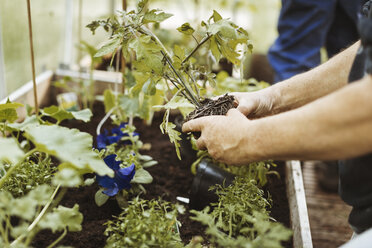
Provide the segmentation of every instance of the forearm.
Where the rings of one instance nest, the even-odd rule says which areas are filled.
[[[275,100],[273,104],[273,113],[278,113],[297,108],[334,91],[346,85],[348,80],[348,76],[355,56],[360,45],[359,41],[339,54],[335,56],[325,63],[307,72],[295,76],[289,79],[279,83],[267,89],[269,95],[273,96]]]
[[[252,157],[256,160],[271,158],[274,159],[318,159],[322,160],[347,158],[367,153],[372,151],[372,78],[369,75],[361,80],[345,87],[331,94],[300,108],[277,115],[264,118],[252,121],[254,129],[248,130],[247,141],[250,145],[250,149],[249,153],[257,155]]]

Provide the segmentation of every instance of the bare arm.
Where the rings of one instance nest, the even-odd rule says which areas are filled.
[[[233,93],[239,101],[238,109],[244,114],[250,117],[260,117],[274,114],[297,108],[328,94],[346,85],[351,67],[356,53],[361,43],[358,41],[347,49],[335,56],[325,63],[307,72],[295,76],[287,80],[283,81],[261,91],[250,93]]]
[[[184,123],[183,131],[201,131],[202,135],[197,142],[199,148],[207,148],[209,153],[216,159],[229,164],[240,164],[267,159],[318,159],[322,160],[348,158],[372,152],[372,76],[367,76],[361,80],[346,86],[327,96],[321,98],[304,106],[284,113],[255,120],[249,120],[237,110],[230,110],[227,116],[216,116],[204,117]]]

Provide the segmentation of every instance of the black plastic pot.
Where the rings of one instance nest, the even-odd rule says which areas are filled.
[[[193,149],[190,140],[190,135],[187,134],[182,132],[182,129],[183,119],[182,115],[179,115],[175,117],[174,122],[176,126],[176,130],[180,132],[181,132],[181,136],[180,147],[181,157],[185,157],[190,158],[196,160],[196,155],[197,151]]]
[[[190,201],[190,208],[198,210],[201,210],[207,206],[211,203],[218,202],[218,197],[214,191],[209,190],[211,186],[218,184],[227,186],[233,183],[234,177],[236,176],[228,172],[215,165],[209,160],[203,159],[198,166],[197,173],[193,180],[191,188]]]

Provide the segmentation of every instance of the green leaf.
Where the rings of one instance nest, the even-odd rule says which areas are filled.
[[[195,32],[194,27],[193,29],[189,23],[185,23],[180,26],[182,27],[178,27],[177,30],[182,33],[186,35],[191,35]]]
[[[76,187],[82,184],[83,182],[81,178],[81,176],[77,171],[70,168],[62,168],[62,169],[58,171],[53,179],[53,184],[55,185],[59,185],[59,184],[64,187]]]
[[[27,228],[28,230],[29,224],[26,222],[24,222],[16,226],[11,229],[11,236],[14,238],[16,238],[25,233],[27,233]],[[2,246],[0,247],[4,247],[6,246]],[[0,243],[1,245],[1,241]]]
[[[67,228],[70,231],[75,232],[83,230],[81,225],[83,220],[83,215],[79,211],[79,207],[76,203],[73,208],[69,208],[62,206],[58,206],[58,208],[54,208],[52,212],[46,214],[38,224],[43,229],[47,228],[51,229],[53,233],[57,231],[61,231]]]
[[[215,10],[213,10],[213,15],[212,15],[214,22],[216,22],[223,19],[221,15]]]
[[[131,40],[128,46],[136,52],[137,60],[133,64],[138,71],[145,72],[151,72],[153,71],[159,74],[163,71],[163,65],[162,61],[163,57],[159,52],[163,49],[157,44],[151,40],[151,37],[143,35],[136,39]]]
[[[173,14],[164,13],[163,11],[153,9],[153,10],[150,11],[146,13],[145,14],[143,18],[143,24],[152,23],[150,22],[156,23],[161,22],[173,16]]]
[[[158,162],[153,160],[154,161],[148,161],[142,164],[143,169],[144,168],[147,168],[155,165],[159,163]]]
[[[42,185],[40,185],[35,188],[27,194],[27,197],[34,199],[39,205],[45,205],[50,199],[51,196],[53,192],[53,190],[51,186],[44,184]]]
[[[12,207],[10,212],[12,216],[17,216],[26,220],[30,220],[35,216],[36,212],[37,201],[36,200],[31,198],[32,197],[20,197],[22,198],[13,199],[12,202]]]
[[[8,121],[9,122],[13,122],[17,120],[18,119],[18,115],[16,110],[13,108],[8,108],[6,109],[0,110],[0,122]]]
[[[149,78],[151,79],[147,80],[143,86],[142,91],[147,95],[154,95],[156,92],[156,82],[152,79],[154,78]]]
[[[210,39],[210,49],[216,61],[219,61],[221,58],[221,52],[219,48],[219,46],[215,37],[213,35]]]
[[[192,104],[187,100],[183,97],[178,96],[174,96],[169,102],[164,105],[158,105],[153,107],[156,108],[173,109],[187,108],[191,108],[191,109],[195,108],[193,104]]]
[[[172,123],[167,121],[163,121],[163,122],[160,126],[160,128],[163,134],[166,133],[168,134],[169,138],[171,143],[174,143],[177,155],[180,160],[181,160],[181,156],[179,148],[180,148],[180,144],[179,142],[181,139],[180,135],[182,134],[176,130],[176,125]]]
[[[119,103],[120,107],[124,110],[126,115],[131,116],[135,116],[137,112],[138,114],[139,108],[139,99],[137,98],[131,98],[128,96],[120,96]]]
[[[105,204],[110,197],[107,195],[103,193],[104,189],[100,189],[96,192],[95,197],[95,202],[98,207],[100,207]]]
[[[80,120],[84,122],[89,122],[91,118],[93,115],[90,109],[82,109],[84,110],[76,111],[72,111],[70,112],[76,120]]]
[[[231,39],[236,39],[237,37],[237,33],[235,28],[232,24],[232,22],[225,19],[223,19],[219,21],[210,25],[207,31],[214,35],[219,34],[223,37],[225,37]]]
[[[0,191],[0,210],[8,212],[12,207],[13,196],[7,191]]]
[[[24,118],[26,119],[21,123],[12,123],[7,125],[7,127],[9,127],[14,131],[24,131],[25,129],[26,128],[30,126],[38,125],[40,124],[38,118],[34,115]]]
[[[118,49],[121,43],[121,41],[120,37],[116,37],[112,39],[111,39],[105,44],[100,48],[94,56],[95,57],[100,57],[107,54],[112,53],[117,49]]]
[[[72,119],[74,118],[72,114],[69,112],[57,106],[53,105],[52,106],[44,108],[41,112],[43,115],[49,116],[57,120],[57,122],[60,122],[66,119]]]
[[[8,98],[7,103],[3,104],[0,104],[0,112],[1,110],[10,109],[16,109],[20,107],[23,107],[24,105],[20,103],[14,102],[10,102]]]
[[[185,49],[180,47],[181,46],[175,45],[173,50],[174,54],[175,57],[179,59],[180,62],[182,62],[182,60],[186,57],[185,54]]]
[[[130,88],[134,86],[135,84],[136,86],[136,80],[134,76],[133,75],[131,70],[128,70],[126,74],[125,75],[125,83],[126,87]]]
[[[148,184],[152,182],[153,180],[153,179],[150,173],[142,168],[141,168],[137,170],[136,171],[134,177],[131,182],[132,183]]]
[[[90,109],[86,109],[79,111],[68,111],[60,107],[53,105],[52,106],[45,108],[41,111],[43,115],[49,116],[57,120],[58,123],[66,119],[74,119],[81,120],[85,122],[88,122],[92,116],[92,113]]]
[[[149,0],[141,0],[138,2],[137,9],[138,13],[141,12],[142,12],[143,8],[147,5],[148,1]]]
[[[113,94],[111,90],[107,89],[104,92],[104,101],[105,111],[106,113],[110,111],[114,106],[115,108],[116,102],[116,98],[114,94]]]
[[[32,126],[25,129],[25,137],[31,140],[37,148],[39,150],[55,156],[64,162],[68,162],[74,169],[79,171],[82,173],[94,172],[100,175],[105,175],[114,176],[113,172],[96,153],[92,151],[92,136],[87,133],[81,132],[76,129],[70,129],[54,125],[49,126]]]
[[[12,164],[16,164],[22,160],[25,154],[24,153],[19,147],[17,141],[13,138],[1,138],[0,136],[0,161],[4,161],[8,162]]]

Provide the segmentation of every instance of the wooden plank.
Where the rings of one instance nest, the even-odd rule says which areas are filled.
[[[27,104],[34,107],[33,85],[33,81],[29,81],[20,88],[15,91],[8,96],[0,101],[1,104],[6,102],[8,98],[13,102],[17,102],[21,103],[25,105]],[[37,76],[36,80],[38,95],[38,99],[39,105],[44,105],[48,103],[50,99],[49,100],[49,95],[50,85],[53,75],[53,71],[47,71]],[[18,115],[21,120],[26,117],[26,112],[25,108],[17,108]]]
[[[303,180],[302,175],[300,161],[286,161],[286,172],[287,193],[289,201],[290,210],[291,222],[292,229],[294,233],[293,236],[293,245],[295,248],[299,247],[304,248],[311,248],[313,247],[310,228],[305,195]]]

